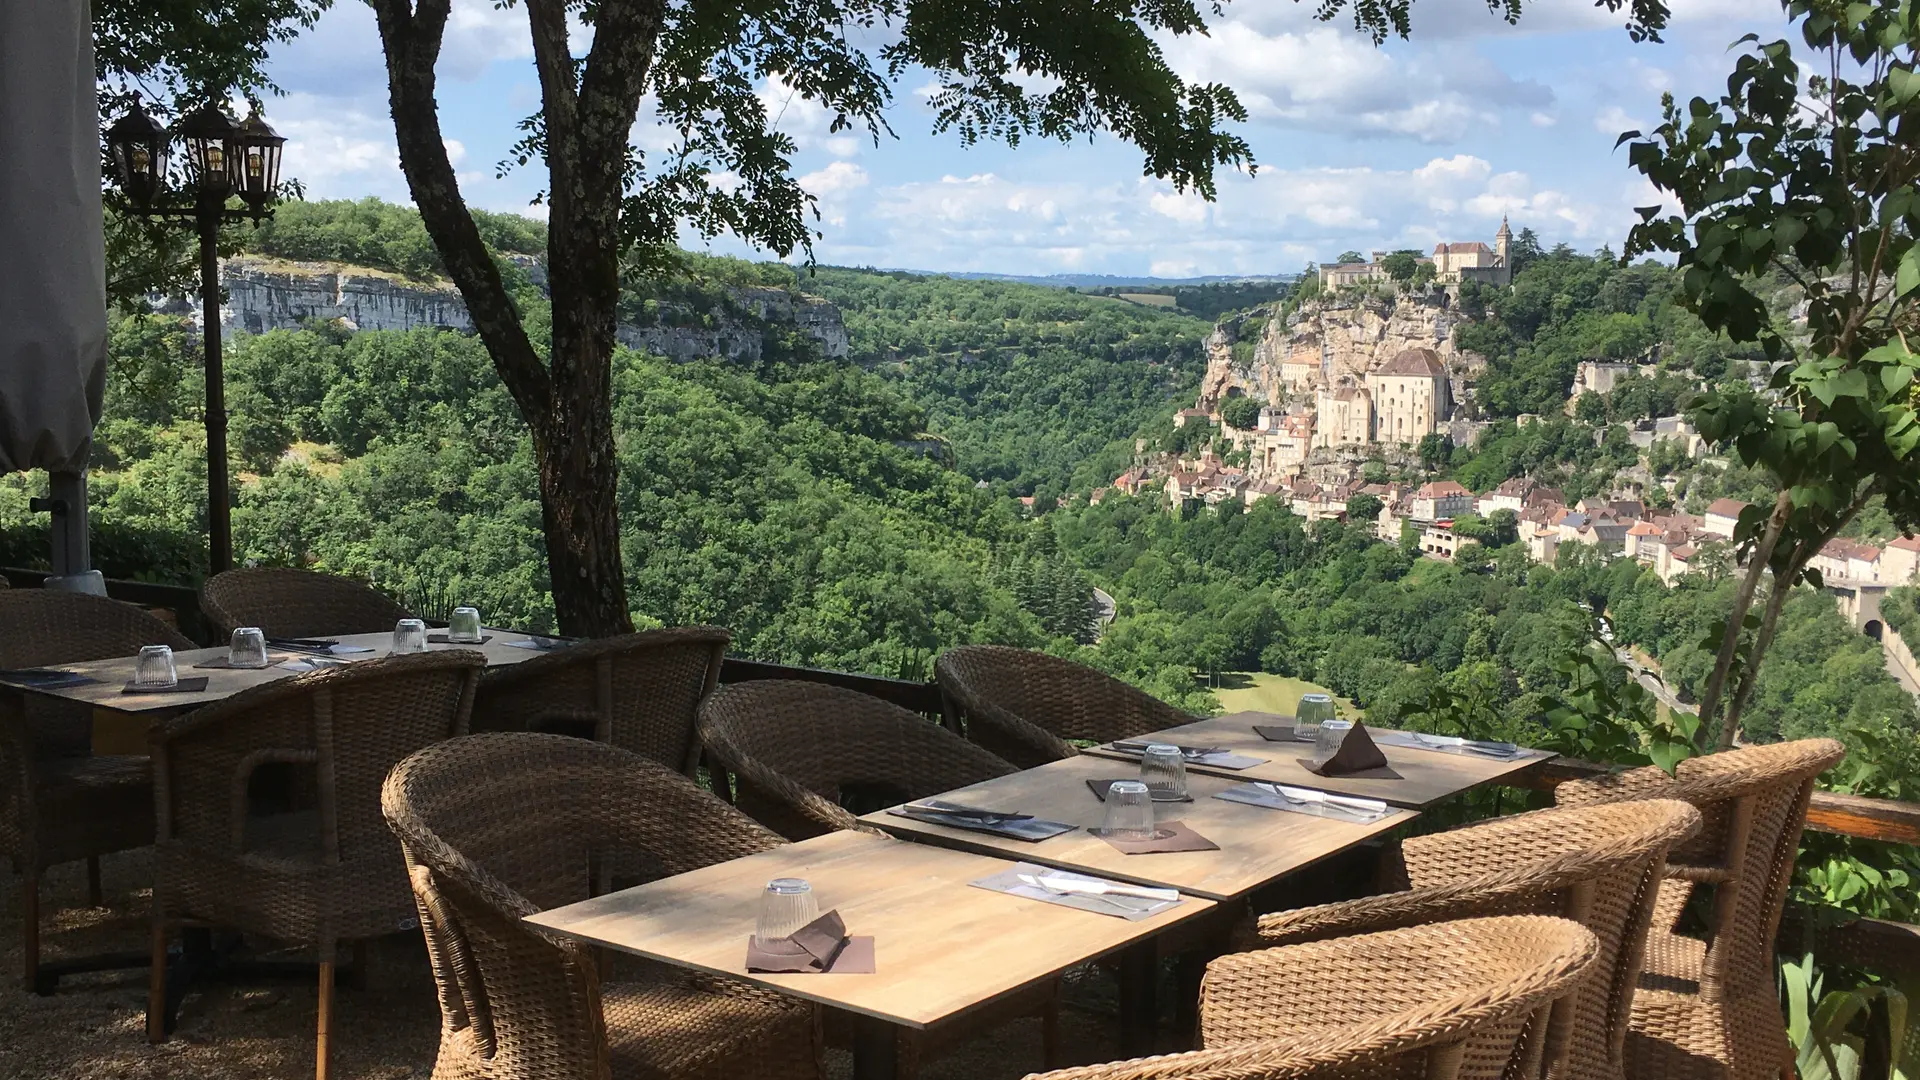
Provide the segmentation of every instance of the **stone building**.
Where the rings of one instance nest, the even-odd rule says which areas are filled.
[[[1366,376],[1373,412],[1373,440],[1381,443],[1414,444],[1440,429],[1451,414],[1450,385],[1446,367],[1436,352],[1429,348],[1414,348],[1403,351]]]
[[[1436,244],[1432,257],[1436,283],[1444,285],[1473,281],[1505,288],[1511,283],[1510,249],[1512,234],[1505,216],[1490,248],[1485,242],[1475,241]]]
[[[1318,449],[1352,445],[1363,446],[1372,440],[1373,407],[1371,394],[1364,386],[1354,385],[1350,379],[1343,379],[1346,385],[1331,388],[1323,386],[1316,391],[1315,408],[1317,420],[1313,437],[1313,446]]]

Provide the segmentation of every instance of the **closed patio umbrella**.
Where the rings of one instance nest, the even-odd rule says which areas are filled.
[[[100,414],[105,376],[107,330],[98,119],[90,14],[87,0],[0,2],[0,266],[0,470],[0,474],[44,468],[50,475],[54,577],[49,585],[103,592],[88,553],[85,477],[93,427]]]

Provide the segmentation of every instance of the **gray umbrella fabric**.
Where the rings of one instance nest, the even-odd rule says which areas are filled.
[[[8,0],[0,3],[0,173],[0,473],[40,469],[72,473],[85,469],[93,426],[99,417],[105,376],[107,330],[98,119],[90,14],[86,0]]]

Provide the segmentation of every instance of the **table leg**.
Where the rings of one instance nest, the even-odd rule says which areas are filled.
[[[1118,970],[1119,990],[1118,1004],[1121,1029],[1121,1052],[1130,1057],[1151,1053],[1158,1012],[1156,996],[1158,964],[1156,943],[1150,939],[1128,946],[1120,955]]]
[[[854,1015],[853,1074],[854,1080],[896,1080],[898,1073],[898,1029],[892,1024],[871,1016]]]

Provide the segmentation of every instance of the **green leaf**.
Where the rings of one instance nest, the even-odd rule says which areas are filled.
[[[1899,262],[1896,278],[1896,290],[1898,295],[1904,296],[1920,286],[1920,244],[1909,248]],[[1916,78],[1915,82],[1920,82],[1920,78]]]
[[[1920,75],[1912,70],[1895,67],[1888,72],[1888,85],[1896,100],[1902,104],[1910,103],[1920,92]]]

